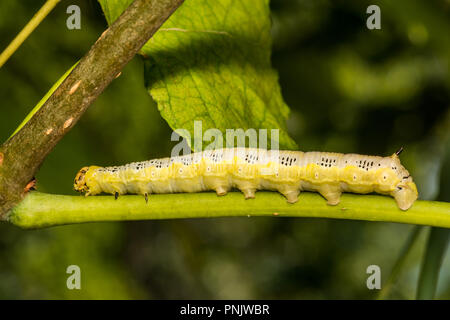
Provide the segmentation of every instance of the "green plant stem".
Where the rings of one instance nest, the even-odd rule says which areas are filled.
[[[290,204],[279,194],[275,192],[258,192],[255,199],[245,200],[242,194],[237,192],[232,192],[222,197],[218,197],[215,193],[175,194],[169,194],[151,195],[147,204],[143,196],[131,195],[122,196],[116,201],[113,196],[93,196],[89,197],[56,195],[32,192],[17,206],[9,214],[7,220],[13,224],[26,229],[31,228],[38,228],[77,223],[105,221],[117,221],[163,219],[228,217],[240,216],[245,217],[261,216],[282,217],[301,217],[346,219],[405,223],[437,226],[450,228],[450,203],[426,201],[418,201],[406,212],[398,209],[393,199],[388,197],[372,195],[358,195],[346,194],[342,196],[341,204],[330,207],[322,197],[314,193],[305,192],[300,195],[299,200],[296,204]]]
[[[10,138],[16,134],[32,117],[44,104],[54,92],[68,76],[76,66],[79,63],[77,62],[56,82],[44,96],[25,118],[22,122],[16,129],[10,137]]]
[[[395,283],[398,279],[414,246],[418,239],[423,227],[419,226],[415,226],[409,236],[405,244],[402,249],[398,259],[396,262],[388,279],[384,285],[377,298],[378,300],[386,299],[389,294]]]
[[[439,272],[448,243],[450,235],[450,230],[439,228],[432,228],[429,234],[426,251],[423,258],[423,261],[417,289],[417,299],[424,300],[434,299],[438,281]]]
[[[13,40],[8,46],[0,55],[0,69],[12,55],[28,37],[54,8],[60,0],[47,0],[46,2],[27,24]]]

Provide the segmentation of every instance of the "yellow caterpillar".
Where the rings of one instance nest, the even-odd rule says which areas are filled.
[[[317,191],[324,197],[329,205],[339,204],[341,192],[350,192],[364,194],[374,192],[394,197],[400,209],[407,211],[418,197],[416,186],[407,170],[401,165],[398,155],[401,150],[389,157],[385,157],[321,152],[280,151],[246,148],[230,148],[205,151],[182,156],[133,163],[118,167],[104,167],[92,166],[82,168],[75,177],[74,189],[80,192],[84,192],[86,196],[104,192],[114,194],[116,198],[122,194],[143,194],[147,202],[149,193],[199,192],[213,189],[219,195],[224,195],[233,188],[237,188],[243,192],[246,199],[254,198],[256,190],[270,190],[277,191],[284,195],[289,203],[297,202],[300,191]]]

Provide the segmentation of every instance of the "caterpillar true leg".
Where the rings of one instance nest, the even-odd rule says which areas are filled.
[[[147,204],[148,202],[148,193],[144,193],[144,197]]]
[[[114,196],[115,198],[115,200],[117,200],[119,196],[119,192],[115,192]]]

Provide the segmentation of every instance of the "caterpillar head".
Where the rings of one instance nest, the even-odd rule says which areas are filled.
[[[93,178],[93,176],[95,172],[98,167],[90,166],[92,167],[83,167],[77,174],[74,181],[74,189],[79,192],[84,193],[87,195],[99,193],[100,191],[98,185]]]

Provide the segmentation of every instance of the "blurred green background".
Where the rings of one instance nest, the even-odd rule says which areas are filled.
[[[0,224],[0,299],[104,299],[157,299],[319,299],[374,298],[377,292],[366,288],[366,267],[372,264],[379,265],[385,282],[413,226],[388,223],[343,221],[321,219],[225,218],[190,220],[84,224],[26,232],[5,223]],[[416,179],[421,199],[450,201],[450,119],[449,104],[450,2],[443,0],[362,1],[300,0],[271,0],[273,27],[273,66],[279,73],[283,95],[292,112],[288,124],[290,134],[304,151],[329,151],[389,155],[404,145],[402,161]],[[37,176],[39,191],[73,195],[72,182],[77,169],[85,165],[115,165],[169,155],[172,146],[170,139],[171,131],[144,88],[142,59],[136,57],[90,108],[70,133],[65,136],[44,163]],[[107,26],[98,3],[93,0],[63,0],[13,56],[0,70],[0,140],[4,142],[58,78],[86,52]],[[4,49],[45,1],[31,0],[2,0],[0,4],[0,50]],[[406,267],[390,297],[404,299],[414,298],[426,235],[426,227],[407,262]],[[450,248],[443,263],[436,297],[450,299]],[[371,3],[381,6],[382,30],[366,29],[366,9]],[[68,30],[66,8],[72,4],[80,5],[82,14],[82,30]],[[72,264],[81,266],[82,290],[68,290],[66,268]]]

